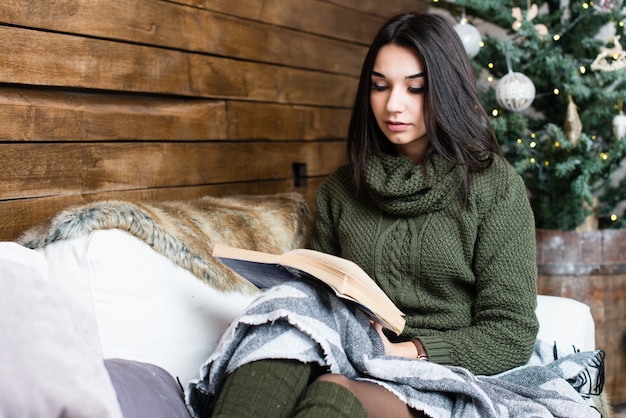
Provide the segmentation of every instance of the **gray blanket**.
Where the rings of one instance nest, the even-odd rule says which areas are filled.
[[[200,370],[200,377],[190,383],[186,395],[191,411],[199,418],[199,410],[211,407],[226,375],[241,365],[260,359],[279,358],[315,363],[325,366],[333,373],[339,373],[354,379],[370,381],[384,386],[410,406],[434,417],[555,417],[580,418],[601,417],[588,396],[601,391],[603,380],[603,355],[601,351],[581,352],[560,357],[553,346],[538,341],[533,357],[528,364],[494,376],[475,376],[464,368],[439,365],[431,362],[385,356],[381,339],[371,325],[367,316],[358,309],[342,302],[329,292],[306,283],[291,282],[268,290],[253,303],[249,308],[226,332],[219,346]]]

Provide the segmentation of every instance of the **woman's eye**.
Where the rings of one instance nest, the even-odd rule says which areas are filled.
[[[421,87],[410,87],[408,88],[409,92],[416,94],[424,93],[423,92],[427,89],[423,86],[419,86]]]
[[[371,89],[377,91],[384,91],[388,89],[389,88],[385,85],[372,84],[372,85]]]

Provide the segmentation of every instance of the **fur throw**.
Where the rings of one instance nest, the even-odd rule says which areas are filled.
[[[215,288],[226,291],[255,291],[255,287],[211,256],[214,245],[218,243],[249,249],[279,254],[305,245],[310,218],[310,213],[303,197],[296,192],[268,195],[244,195],[225,197],[204,197],[191,200],[145,203],[108,200],[68,208],[47,221],[24,232],[18,239],[18,243],[31,249],[40,248],[57,241],[85,235],[98,229],[118,229],[126,231],[150,245],[153,249]]]

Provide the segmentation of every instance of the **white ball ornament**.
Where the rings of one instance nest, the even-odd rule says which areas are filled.
[[[517,112],[525,110],[531,105],[534,100],[536,92],[534,84],[531,79],[522,73],[514,72],[510,72],[501,78],[496,86],[496,98],[500,106],[508,110]]]
[[[612,122],[614,138],[618,139],[624,138],[626,135],[626,116],[621,112],[614,117]]]
[[[461,41],[468,56],[471,58],[475,57],[479,52],[481,47],[482,37],[478,29],[474,26],[470,24],[463,18],[459,23],[454,26],[454,28]]]
[[[612,12],[616,10],[619,6],[620,1],[616,0],[597,0],[593,2],[593,7],[597,10],[601,12]]]

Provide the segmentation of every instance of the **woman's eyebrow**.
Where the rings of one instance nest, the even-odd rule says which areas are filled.
[[[423,77],[425,76],[424,72],[420,72],[412,75],[406,76],[405,79],[413,79]],[[374,71],[373,71],[370,73],[374,76],[382,78],[386,78],[384,74]]]

